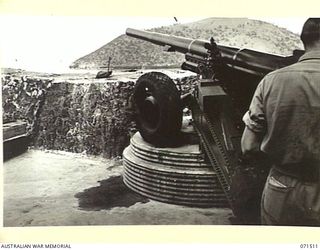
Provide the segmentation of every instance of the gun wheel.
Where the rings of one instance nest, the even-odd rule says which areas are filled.
[[[182,112],[180,95],[174,83],[171,78],[164,74],[159,72],[152,72],[142,75],[137,81],[133,95],[133,100],[136,108],[138,129],[144,140],[157,146],[169,146],[175,144],[175,139],[179,134],[181,128],[182,118]]]

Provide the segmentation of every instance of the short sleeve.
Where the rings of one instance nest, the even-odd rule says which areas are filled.
[[[254,132],[259,133],[264,133],[266,130],[266,123],[263,99],[263,88],[264,82],[264,78],[258,85],[256,90],[253,96],[249,109],[243,117],[243,121],[248,128]]]

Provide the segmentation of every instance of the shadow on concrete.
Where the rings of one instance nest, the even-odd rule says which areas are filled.
[[[115,207],[129,207],[133,205],[138,202],[146,203],[150,200],[134,192],[124,185],[123,181],[122,176],[115,176],[105,180],[99,181],[100,186],[90,188],[76,194],[75,197],[79,199],[79,208],[92,211],[93,210],[108,210]]]

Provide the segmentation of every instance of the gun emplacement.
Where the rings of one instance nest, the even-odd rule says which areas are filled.
[[[192,95],[189,95],[189,102],[185,102],[192,112],[193,126],[200,138],[200,145],[217,175],[223,190],[235,215],[242,217],[248,215],[253,217],[258,216],[260,199],[259,195],[262,191],[266,176],[263,170],[256,170],[254,175],[256,179],[251,178],[242,186],[244,177],[235,175],[241,153],[240,143],[243,126],[241,119],[248,107],[258,83],[268,73],[296,62],[304,52],[296,49],[291,56],[283,56],[266,53],[244,48],[244,49],[219,45],[212,38],[208,41],[181,37],[170,35],[137,30],[128,28],[125,33],[130,36],[162,46],[169,52],[177,52],[185,54],[185,62],[181,65],[182,69],[194,72],[201,76]],[[133,97],[138,117],[137,121],[140,134],[148,142],[158,146],[167,146],[179,139],[181,124],[183,103],[180,98],[180,94],[171,78],[160,72],[153,72],[142,75],[137,81]],[[233,183],[236,192],[231,192]],[[236,183],[240,179],[240,184]],[[258,160],[259,164],[263,164]]]

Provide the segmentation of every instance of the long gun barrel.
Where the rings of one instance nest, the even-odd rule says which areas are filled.
[[[133,37],[153,43],[157,45],[164,46],[169,46],[175,51],[186,54],[187,53],[192,53],[201,56],[206,56],[208,52],[205,46],[211,46],[207,41],[199,40],[195,40],[187,38],[170,35],[152,32],[143,31],[129,28],[125,31],[127,35]]]
[[[296,62],[303,51],[295,51],[292,56],[285,57],[283,56],[265,53],[248,49],[243,49],[219,45],[216,45],[221,57],[223,63],[233,68],[234,69],[253,74],[262,76],[272,71]],[[193,39],[170,35],[153,32],[143,31],[129,28],[125,31],[127,35],[133,37],[150,42],[157,45],[166,46],[167,51],[174,51],[189,55],[192,55],[205,58],[209,58],[215,48],[213,43],[213,39],[210,41],[201,40],[197,39]]]

